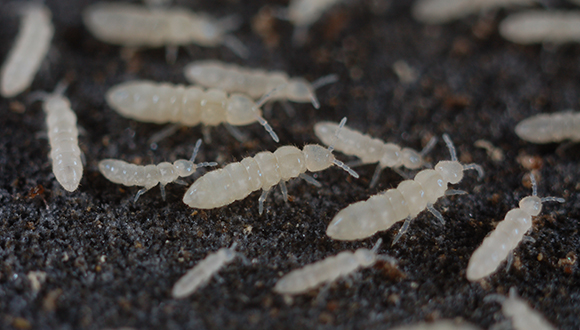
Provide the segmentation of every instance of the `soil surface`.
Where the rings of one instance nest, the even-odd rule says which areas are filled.
[[[465,320],[486,329],[505,320],[498,303],[483,301],[488,294],[506,294],[512,286],[558,329],[580,329],[580,272],[576,260],[580,252],[580,143],[536,145],[520,140],[513,131],[518,121],[538,113],[578,109],[580,101],[580,46],[576,45],[518,46],[500,38],[497,25],[511,11],[501,10],[439,26],[427,26],[414,21],[410,14],[411,2],[382,0],[347,1],[334,7],[311,27],[304,47],[292,46],[292,24],[275,18],[268,9],[287,5],[287,1],[175,1],[179,5],[221,17],[237,13],[244,23],[234,34],[250,49],[249,59],[241,59],[225,47],[206,48],[194,45],[180,48],[176,64],[167,63],[164,49],[144,49],[133,54],[97,40],[83,27],[81,12],[92,0],[48,0],[56,30],[51,53],[28,91],[14,98],[0,101],[0,329],[97,329],[127,327],[142,329],[385,329],[400,325],[446,318]],[[289,182],[290,201],[285,203],[279,188],[270,193],[263,216],[258,215],[258,191],[224,208],[195,211],[181,202],[186,187],[169,183],[165,202],[155,187],[133,203],[138,188],[112,184],[97,171],[98,160],[116,158],[142,165],[190,157],[195,141],[203,136],[200,126],[184,129],[152,146],[147,140],[165,126],[124,119],[107,105],[103,96],[113,85],[135,78],[186,84],[182,71],[187,62],[208,58],[271,70],[281,70],[312,81],[327,74],[338,73],[339,81],[316,91],[322,105],[317,111],[309,104],[292,104],[296,114],[289,117],[279,102],[265,115],[281,139],[277,145],[258,124],[238,128],[249,138],[241,144],[222,126],[210,128],[211,141],[204,141],[198,160],[225,164],[288,144],[299,146],[319,142],[312,132],[316,121],[348,119],[348,125],[380,139],[420,150],[433,137],[448,133],[456,145],[460,162],[481,164],[486,173],[481,181],[472,170],[454,187],[469,193],[440,199],[435,206],[445,218],[444,225],[428,212],[420,213],[398,244],[390,246],[402,223],[362,241],[336,242],[325,235],[326,227],[337,212],[352,203],[398,185],[404,179],[390,168],[383,171],[377,188],[368,188],[376,165],[357,166],[358,180],[336,167],[315,174],[321,189],[296,179]],[[546,203],[529,236],[515,251],[514,265],[477,284],[465,279],[467,261],[483,239],[520,199],[531,194],[529,171],[536,170],[540,196],[562,196],[566,203]],[[66,192],[53,176],[45,130],[45,117],[40,102],[30,102],[31,91],[51,91],[63,78],[71,83],[67,92],[83,132],[79,139],[86,163],[80,187],[73,193]],[[340,252],[374,245],[380,237],[384,240],[379,252],[397,258],[398,266],[382,262],[319,289],[289,299],[273,292],[273,286],[283,274]],[[189,298],[178,300],[171,298],[172,284],[208,254],[235,242],[247,261],[236,259]],[[0,33],[0,58],[5,58],[17,34],[20,20],[4,0]],[[441,141],[426,157],[432,165],[451,156]],[[499,149],[504,159],[493,158],[473,144],[483,138]],[[412,69],[400,78],[393,68],[398,60]],[[552,0],[548,6],[572,9],[572,5]],[[356,159],[335,151],[336,158],[350,163]],[[202,172],[184,180],[192,183]],[[416,173],[403,169],[410,178]]]

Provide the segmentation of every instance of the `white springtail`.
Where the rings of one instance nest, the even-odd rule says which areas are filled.
[[[154,8],[126,3],[99,2],[89,6],[84,10],[83,19],[86,26],[97,39],[109,43],[123,46],[136,47],[145,47],[180,46],[194,43],[201,46],[210,47],[225,45],[240,57],[247,57],[248,50],[238,39],[228,33],[232,30],[238,28],[240,24],[239,19],[233,16],[217,20],[205,14],[195,13],[186,8],[175,7],[169,8]]]
[[[263,189],[262,194],[259,199],[259,214],[263,213],[263,204],[271,187],[280,184],[284,198],[288,199],[287,189],[284,182],[292,178],[300,177],[313,184],[320,185],[317,181],[310,177],[305,175],[306,171],[316,172],[324,170],[334,165],[338,166],[353,176],[358,178],[358,174],[332,155],[332,146],[327,149],[319,145],[307,145],[301,150],[293,146],[284,146],[279,148],[274,152],[261,152],[252,157],[245,158],[240,162],[230,163],[226,167],[207,173],[192,184],[183,197],[183,202],[192,208],[207,209],[217,208],[228,205],[237,200],[243,199],[255,190]],[[347,121],[344,117],[342,125]]]
[[[480,330],[480,328],[465,322],[458,323],[452,320],[438,320],[430,323],[423,322],[401,326],[394,328],[388,330]]]
[[[191,269],[176,282],[172,290],[172,297],[178,299],[185,298],[193,293],[202,286],[206,285],[217,272],[226,265],[232,262],[238,254],[235,249],[237,242],[234,242],[230,248],[222,248],[216,252],[210,254]]]
[[[396,223],[405,219],[404,223],[393,242],[395,244],[408,227],[412,219],[426,209],[434,215],[444,224],[443,216],[432,206],[438,199],[448,194],[464,193],[460,191],[447,190],[448,184],[457,184],[463,179],[465,170],[476,170],[479,174],[480,178],[483,177],[483,169],[477,164],[464,165],[459,162],[453,144],[448,135],[444,133],[443,137],[451,154],[451,161],[441,161],[435,165],[435,169],[427,169],[418,173],[413,180],[402,181],[397,188],[391,189],[373,196],[367,200],[351,204],[336,215],[328,226],[326,233],[330,238],[338,240],[359,240],[370,236],[379,231],[387,230]]]
[[[109,159],[101,160],[98,165],[100,172],[110,181],[127,186],[143,186],[144,188],[140,189],[133,200],[136,202],[141,195],[159,184],[163,201],[166,198],[165,187],[168,183],[174,182],[185,185],[186,183],[178,178],[189,176],[196,172],[198,168],[218,165],[214,162],[207,162],[196,164],[194,162],[202,142],[200,138],[196,144],[191,159],[187,160],[183,159],[179,159],[172,163],[165,162],[155,165],[148,165],[144,166],[131,164],[121,160],[113,159]]]
[[[513,14],[504,19],[499,26],[499,32],[504,38],[512,42],[520,44],[531,44],[547,42],[552,43],[559,44],[571,42],[580,42],[580,11],[561,11],[555,10],[551,11],[543,10],[532,10]]]
[[[333,83],[339,79],[335,74],[322,77],[311,84],[303,78],[298,77],[290,78],[286,73],[279,71],[269,71],[238,66],[238,65],[225,63],[214,60],[204,60],[191,63],[184,68],[184,74],[189,82],[209,88],[217,88],[225,91],[229,93],[236,92],[246,94],[255,99],[259,98],[266,93],[279,86],[284,85],[285,87],[272,96],[271,101],[280,100],[287,100],[300,103],[311,102],[314,107],[318,109],[320,105],[315,93],[316,89],[328,84]]]
[[[485,301],[496,301],[502,304],[502,313],[509,319],[514,330],[556,330],[556,328],[552,325],[538,312],[531,307],[529,303],[519,297],[514,286],[509,290],[509,297],[501,296],[503,295],[493,294],[484,298]]]
[[[533,186],[533,195],[523,198],[519,203],[519,208],[512,209],[506,215],[504,221],[500,222],[494,231],[485,238],[480,247],[476,249],[469,261],[466,274],[467,279],[471,281],[479,280],[492,274],[496,271],[499,266],[520,243],[525,235],[532,227],[532,217],[537,215],[542,211],[542,202],[550,202],[554,201],[562,203],[565,201],[563,198],[551,197],[538,198],[537,194],[537,184],[534,175],[530,174]]]
[[[380,140],[345,126],[340,132],[337,139],[334,135],[339,124],[331,122],[319,122],[314,127],[315,134],[325,145],[332,145],[334,142],[334,149],[347,155],[352,155],[360,158],[360,164],[366,164],[379,163],[369,186],[374,187],[378,181],[381,171],[387,167],[397,170],[403,166],[409,169],[418,169],[424,166],[425,162],[423,158],[434,146],[437,141],[434,137],[420,153],[410,148],[402,148],[392,143],[386,143]]]
[[[570,111],[559,112],[548,114],[541,114],[530,117],[518,123],[515,129],[516,134],[522,139],[529,142],[541,144],[547,143],[558,142],[569,139],[575,142],[580,141],[580,113]]]
[[[54,32],[54,28],[51,22],[51,12],[47,7],[37,3],[30,3],[22,6],[22,17],[20,30],[15,43],[3,65],[1,71],[0,94],[5,97],[12,97],[20,93],[30,86],[39,68],[49,49]]]
[[[364,248],[357,249],[355,252],[344,251],[335,256],[332,256],[288,273],[277,282],[274,289],[277,293],[286,294],[302,294],[323,284],[332,282],[341,277],[345,277],[361,268],[366,268],[372,266],[379,258],[376,253],[382,242],[380,238],[371,250]],[[390,262],[395,263],[393,258],[386,256],[379,256]]]

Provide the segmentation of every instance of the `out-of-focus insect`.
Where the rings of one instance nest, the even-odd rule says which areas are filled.
[[[386,230],[401,220],[406,219],[398,234],[394,239],[392,245],[406,232],[411,221],[426,208],[443,223],[445,222],[442,215],[432,205],[441,197],[465,192],[454,190],[447,190],[448,183],[456,184],[461,181],[466,170],[476,170],[479,174],[479,178],[483,177],[483,169],[477,164],[462,165],[457,159],[455,148],[448,135],[444,133],[443,137],[451,154],[451,161],[441,161],[432,169],[427,169],[418,173],[413,180],[402,181],[397,188],[391,189],[373,196],[367,200],[351,204],[336,215],[327,228],[327,236],[337,240],[356,240],[368,237],[379,231]]]
[[[206,285],[213,276],[222,268],[233,261],[237,255],[241,255],[234,250],[238,242],[234,242],[230,248],[222,248],[215,252],[210,254],[204,259],[199,262],[196,266],[191,269],[176,282],[172,290],[172,296],[178,299],[185,298],[193,293],[202,286]]]
[[[238,28],[240,24],[240,20],[236,15],[217,20],[205,14],[195,13],[186,8],[175,7],[169,8],[154,8],[126,3],[99,2],[88,7],[84,10],[83,19],[86,26],[97,39],[108,43],[130,47],[157,47],[168,46],[168,59],[174,60],[177,47],[194,43],[201,46],[212,47],[223,45],[229,48],[240,57],[244,58],[248,57],[248,50],[238,39],[227,33]]]
[[[559,11],[531,10],[513,14],[504,19],[499,26],[499,32],[504,38],[512,42],[520,44],[531,44],[547,42],[552,43],[559,44],[571,42],[580,42],[580,11]]]
[[[135,120],[160,124],[167,123],[176,123],[188,126],[195,126],[201,123],[208,126],[214,126],[224,123],[235,137],[242,135],[229,125],[238,126],[246,125],[256,122],[260,123],[272,137],[275,142],[280,141],[270,125],[261,115],[260,107],[279,89],[274,89],[255,102],[244,94],[228,94],[222,90],[214,89],[205,90],[201,88],[193,86],[174,85],[166,83],[159,83],[148,81],[130,81],[112,87],[106,94],[106,99],[109,105],[121,115]]]
[[[327,149],[319,145],[307,145],[301,150],[293,146],[284,146],[279,148],[274,152],[261,152],[252,157],[245,158],[240,162],[230,163],[226,167],[207,173],[196,181],[186,192],[183,199],[184,203],[193,208],[206,209],[218,208],[244,198],[254,191],[262,189],[262,194],[259,199],[259,214],[263,213],[263,205],[268,193],[273,186],[280,184],[285,200],[289,199],[285,182],[292,178],[300,177],[313,184],[321,185],[310,176],[305,175],[306,171],[316,172],[324,170],[334,165],[339,166],[357,179],[359,175],[332,155],[333,145]],[[344,118],[339,129],[345,124],[347,118]]]
[[[382,242],[380,238],[372,249],[362,248],[358,249],[354,252],[348,251],[344,251],[335,256],[332,256],[299,269],[290,272],[280,279],[274,287],[274,291],[283,294],[302,294],[323,284],[332,282],[341,277],[345,277],[361,268],[367,268],[373,265],[380,258],[388,261],[394,264],[397,261],[386,255],[377,256],[377,252]]]
[[[187,183],[178,178],[189,176],[196,172],[197,168],[212,166],[217,166],[216,162],[204,162],[196,165],[194,162],[199,150],[202,141],[200,138],[196,143],[191,160],[179,159],[172,163],[164,162],[157,165],[148,165],[144,166],[131,164],[121,160],[111,159],[101,160],[98,165],[100,172],[110,181],[127,186],[144,186],[137,193],[134,199],[135,203],[141,195],[159,184],[163,201],[166,198],[165,187],[168,183],[175,182],[179,184],[186,185]]]
[[[520,243],[525,235],[532,227],[532,217],[538,215],[542,209],[542,203],[547,202],[565,202],[564,198],[552,197],[539,198],[537,195],[537,184],[534,175],[530,173],[530,177],[533,187],[533,194],[522,199],[519,203],[519,208],[512,209],[505,215],[505,220],[499,223],[494,231],[490,235],[485,238],[480,247],[476,249],[469,261],[466,274],[467,279],[471,281],[479,280],[492,274],[496,271],[499,266]]]
[[[519,297],[514,286],[509,290],[509,298],[498,294],[493,294],[484,298],[484,301],[496,301],[502,304],[502,313],[509,319],[514,330],[556,330],[556,328],[547,321],[540,313],[535,310],[524,300]]]
[[[575,142],[580,142],[580,113],[567,111],[548,114],[541,114],[533,116],[523,120],[516,126],[515,131],[520,138],[529,142],[541,144],[547,143],[558,142],[569,139]]]
[[[300,46],[305,43],[308,31],[311,25],[315,23],[324,13],[326,11],[343,0],[292,0],[287,8],[282,9],[278,11],[277,16],[282,19],[290,21],[295,27],[293,38],[293,44]]]
[[[392,168],[400,174],[404,176],[399,170],[400,167],[405,167],[412,170],[422,168],[425,164],[423,157],[435,146],[437,139],[433,137],[420,153],[411,148],[402,148],[392,143],[386,143],[380,140],[359,132],[348,127],[344,127],[336,140],[333,133],[337,130],[338,124],[331,122],[319,122],[314,127],[315,134],[326,145],[333,143],[336,150],[347,155],[352,155],[360,158],[360,164],[365,164],[378,163],[378,164],[370,184],[371,188],[375,186],[383,169],[387,167]]]
[[[319,102],[315,94],[315,90],[323,86],[337,81],[338,77],[334,74],[322,77],[311,83],[302,78],[295,77],[291,79],[286,73],[279,71],[268,71],[243,67],[234,64],[230,64],[212,60],[192,62],[184,68],[184,73],[188,81],[209,88],[217,88],[230,93],[235,92],[244,93],[255,99],[260,97],[278,86],[285,85],[285,87],[277,92],[270,100],[273,101],[280,100],[304,103],[310,101],[317,110],[320,106]]]
[[[51,13],[48,8],[38,3],[28,3],[20,8],[22,16],[20,30],[15,43],[2,67],[1,72],[0,94],[5,97],[13,97],[20,93],[30,86],[39,68],[49,49],[54,32],[54,28],[51,22]]]
[[[413,16],[417,21],[429,24],[440,24],[445,23],[473,14],[480,12],[489,11],[497,8],[517,6],[531,6],[537,3],[537,0],[420,0],[415,2],[412,11]]]

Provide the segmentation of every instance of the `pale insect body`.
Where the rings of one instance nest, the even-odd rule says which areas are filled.
[[[522,121],[516,126],[515,131],[520,138],[529,142],[541,144],[547,143],[558,142],[569,139],[575,142],[580,142],[580,113],[567,111],[548,114],[541,114],[527,118]]]
[[[561,11],[531,10],[510,15],[502,21],[499,27],[500,34],[506,39],[512,42],[520,44],[531,44],[547,42],[559,44],[570,42],[580,42],[580,11]]]
[[[345,277],[361,268],[367,268],[373,266],[378,259],[377,251],[383,239],[379,239],[372,250],[364,248],[357,249],[355,252],[348,251],[344,251],[339,254],[311,264],[299,269],[290,272],[280,279],[274,287],[274,291],[281,294],[302,294],[323,284],[332,282],[341,277]],[[392,258],[385,256],[380,256],[383,258],[393,262]]]
[[[289,5],[285,14],[286,18],[295,25],[295,30],[293,38],[293,41],[298,44],[302,44],[306,38],[306,34],[310,26],[316,22],[327,10],[345,0],[292,0]]]
[[[412,12],[414,18],[418,21],[429,24],[440,24],[449,22],[469,15],[504,7],[519,6],[531,6],[537,3],[537,0],[419,0],[413,5]]]
[[[78,140],[77,117],[71,108],[70,101],[65,97],[62,94],[66,88],[64,84],[59,84],[53,94],[43,95],[43,108],[46,114],[46,118],[49,142],[51,147],[50,157],[52,160],[52,166],[53,172],[57,180],[67,191],[71,192],[77,189],[83,174],[83,167],[81,159],[81,151],[79,147]]]
[[[164,162],[157,165],[148,165],[144,166],[128,163],[122,160],[110,159],[101,160],[98,165],[100,172],[110,181],[127,186],[143,186],[144,188],[138,191],[134,199],[135,203],[141,195],[159,184],[163,200],[165,200],[165,185],[172,182],[186,184],[178,178],[190,176],[199,168],[209,166],[217,166],[216,162],[207,162],[196,164],[194,162],[200,147],[202,140],[198,139],[193,154],[190,160],[180,159],[172,163]]]
[[[208,173],[200,178],[188,189],[183,198],[184,203],[193,208],[206,209],[216,208],[228,205],[237,200],[243,199],[254,191],[262,189],[263,193],[259,199],[259,214],[263,213],[263,203],[270,189],[279,183],[285,199],[287,200],[287,192],[285,182],[292,178],[300,177],[319,185],[314,179],[305,175],[306,171],[316,172],[324,170],[335,164],[354,176],[358,178],[358,174],[333,156],[331,147],[327,149],[319,145],[305,145],[302,150],[293,146],[284,146],[279,148],[274,152],[261,152],[252,157],[244,158],[241,162],[231,163],[225,167]],[[347,121],[344,117],[342,124]]]
[[[494,231],[489,234],[475,251],[471,257],[467,269],[466,276],[468,280],[473,281],[479,280],[492,274],[497,270],[499,266],[518,245],[522,240],[524,236],[532,227],[532,217],[536,216],[542,211],[542,202],[551,201],[564,202],[563,198],[549,197],[539,198],[537,195],[537,187],[535,179],[533,175],[530,175],[533,185],[533,195],[523,198],[519,203],[519,208],[512,209],[506,215],[504,220],[498,224]]]
[[[556,330],[556,328],[551,324],[538,312],[531,307],[529,303],[519,297],[514,286],[509,290],[509,297],[505,297],[500,295],[494,294],[488,296],[483,300],[493,300],[502,304],[502,312],[510,320],[514,330]]]
[[[303,78],[290,78],[286,73],[279,71],[268,71],[243,67],[233,64],[229,64],[213,60],[206,60],[193,62],[186,66],[184,70],[185,75],[188,81],[209,88],[218,88],[227,92],[238,92],[246,94],[255,99],[260,97],[274,88],[281,85],[285,85],[285,87],[277,92],[270,100],[287,100],[300,103],[311,102],[314,107],[318,109],[320,105],[315,93],[316,89],[337,80],[336,74],[323,77],[311,84]]]
[[[101,41],[124,46],[135,47],[146,47],[179,46],[194,43],[201,46],[210,47],[225,45],[241,57],[247,57],[247,50],[237,38],[227,34],[240,24],[232,17],[221,20],[217,20],[207,15],[195,13],[186,8],[175,7],[169,8],[150,8],[143,6],[126,3],[117,3],[101,2],[88,6],[83,13],[83,21],[92,34]]]
[[[15,43],[3,65],[1,71],[1,82],[0,91],[3,97],[12,97],[20,93],[30,86],[39,68],[49,49],[54,32],[54,28],[51,22],[51,14],[48,8],[40,4],[31,4],[23,5],[20,30]]]
[[[165,123],[176,123],[188,126],[195,126],[201,123],[208,126],[214,126],[224,123],[235,126],[240,126],[258,122],[266,129],[275,141],[279,141],[277,136],[271,127],[261,115],[260,108],[276,90],[272,91],[256,103],[244,94],[230,94],[218,89],[210,89],[206,90],[193,86],[174,85],[166,83],[158,83],[147,81],[130,81],[112,87],[106,94],[106,99],[109,105],[121,115],[135,120],[160,124]]]
[[[432,169],[423,170],[417,174],[413,180],[402,181],[397,188],[391,189],[373,196],[367,200],[352,204],[339,212],[330,223],[326,232],[329,237],[338,240],[357,240],[369,237],[379,231],[387,230],[397,222],[406,219],[398,234],[393,241],[394,245],[407,229],[411,220],[426,208],[444,224],[443,216],[432,206],[437,200],[447,194],[464,193],[459,191],[447,190],[448,183],[457,184],[462,180],[465,170],[477,170],[481,179],[484,170],[477,164],[462,165],[457,159],[455,149],[448,135],[444,134],[443,137],[451,153],[452,161],[441,161]]]
[[[191,269],[176,282],[172,290],[172,297],[178,299],[185,298],[193,293],[202,286],[206,285],[213,276],[222,268],[233,261],[238,254],[235,252],[236,242],[229,248],[222,248],[215,252],[210,254]]]
[[[360,164],[366,164],[379,163],[369,186],[374,187],[378,181],[379,175],[383,169],[389,167],[396,170],[401,167],[405,167],[412,170],[418,169],[425,165],[423,156],[430,151],[437,141],[434,137],[420,153],[410,148],[402,148],[392,143],[386,143],[380,140],[347,127],[344,127],[340,132],[334,146],[335,150],[339,151],[347,155],[351,155],[360,158]],[[324,144],[329,145],[334,142],[334,133],[337,130],[338,124],[331,122],[319,122],[314,127],[315,134]]]
[[[413,324],[405,325],[390,329],[391,330],[480,330],[480,328],[465,322],[459,323],[452,320],[438,320],[431,323],[424,322]]]

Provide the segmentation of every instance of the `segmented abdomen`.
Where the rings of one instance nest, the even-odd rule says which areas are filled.
[[[78,186],[83,174],[83,168],[80,156],[81,151],[78,145],[78,131],[76,125],[77,120],[76,116],[70,107],[63,105],[68,104],[68,99],[64,102],[57,102],[59,106],[50,106],[49,102],[45,102],[45,110],[47,114],[47,124],[49,141],[51,148],[50,157],[51,155],[53,173],[60,184],[68,191],[74,191]],[[53,96],[52,100],[61,96]]]
[[[209,209],[224,206],[246,197],[252,192],[261,189],[267,190],[281,181],[295,177],[306,171],[305,159],[302,151],[296,147],[285,146],[277,149],[274,153],[268,152],[261,152],[253,157],[244,158],[241,162],[232,163],[223,168],[207,173],[196,181],[187,191],[183,199],[184,203],[194,208]]]
[[[507,257],[510,252],[517,247],[526,232],[531,228],[532,224],[531,215],[527,213],[520,208],[516,208],[509,211],[506,215],[505,220],[499,223],[494,231],[488,236],[484,240],[481,245],[473,254],[469,262],[466,275],[467,279],[473,281],[483,278],[493,273],[497,268]]]
[[[179,298],[184,297],[195,291],[195,290],[209,281],[215,273],[219,271],[221,267],[223,267],[226,262],[226,252],[221,249],[216,252],[209,255],[198,263],[195,267],[190,270],[176,282],[172,290],[172,294],[174,298]]]
[[[169,17],[161,11],[154,11],[150,10],[145,7],[128,4],[114,3],[98,3],[88,7],[83,14],[83,19],[86,26],[96,38],[109,43],[128,46],[144,46],[159,47],[165,45],[169,30]]]
[[[215,89],[205,91],[196,87],[187,87],[165,83],[157,83],[146,81],[131,81],[113,87],[107,93],[106,98],[109,105],[123,116],[145,122],[151,122],[160,124],[169,122],[178,123],[189,126],[194,126],[201,123],[214,126],[226,121],[226,113],[229,103],[228,96],[225,92]]]
[[[343,127],[340,131],[338,138],[335,138],[335,132],[337,132],[338,126],[336,123],[328,122],[323,122],[315,125],[315,133],[322,142],[327,145],[332,145],[334,142],[334,149],[348,155],[353,155],[360,158],[363,163],[372,163],[379,162],[383,156],[383,148],[385,144],[384,142],[378,139],[370,137],[370,136],[351,129],[347,127]]]
[[[217,88],[229,92],[238,92],[246,94],[255,99],[280,86],[288,83],[289,78],[284,72],[266,72],[265,70],[244,68],[236,65],[228,64],[210,60],[206,61],[193,62],[186,67],[184,72],[186,77],[190,82],[211,88]],[[276,99],[277,95],[273,94],[273,99]]]
[[[293,271],[287,274],[276,283],[274,290],[279,293],[292,294],[300,293],[314,288],[321,284],[334,281],[342,275],[346,275],[356,270],[360,266],[353,253],[349,251],[344,251],[335,256],[329,257],[323,260]]]
[[[129,186],[134,186],[153,187],[158,184],[161,176],[158,167],[155,165],[148,165],[144,166],[128,163],[122,160],[110,159],[106,159],[99,162],[99,170],[106,178],[112,182]]]
[[[447,183],[436,170],[424,170],[417,174],[414,180],[406,180],[401,182],[396,189],[390,189],[385,192],[373,196],[367,200],[351,204],[336,215],[327,228],[327,235],[333,239],[342,240],[354,240],[368,237],[379,231],[386,230],[396,223],[408,217],[414,218],[418,214],[425,209],[428,203],[434,203],[445,194]]]
[[[550,114],[541,114],[527,118],[519,123],[515,129],[517,135],[524,140],[534,143],[546,143],[557,142],[569,139],[573,141],[580,141],[580,113],[566,111]]]

